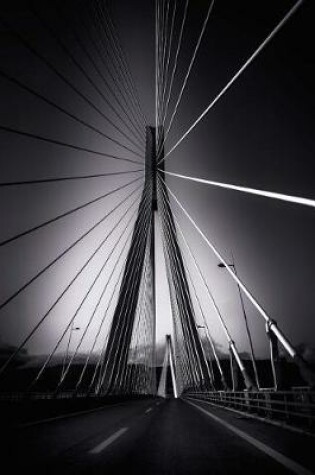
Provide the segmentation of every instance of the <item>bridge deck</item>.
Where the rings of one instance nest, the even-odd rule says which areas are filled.
[[[220,409],[214,409],[201,402],[197,405],[221,420],[215,420],[183,400],[156,400],[152,399],[108,406],[101,410],[38,424],[11,429],[4,447],[4,458],[8,458],[11,473],[31,469],[32,473],[66,474],[96,474],[100,473],[113,474],[203,474],[267,474],[312,473],[315,469],[315,463],[313,455],[314,437],[296,433],[239,416]],[[254,441],[262,442],[265,447],[272,449],[269,454],[256,447],[241,436],[230,429],[237,429]],[[284,462],[275,460],[275,454],[287,457]]]

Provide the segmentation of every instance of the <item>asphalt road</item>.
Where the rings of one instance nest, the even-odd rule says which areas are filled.
[[[201,403],[197,403],[198,408],[182,400],[158,400],[154,399],[120,404],[92,412],[43,423],[16,428],[4,437],[1,444],[2,449],[1,464],[7,463],[7,470],[1,473],[60,474],[138,474],[166,474],[179,475],[194,474],[235,475],[258,474],[277,475],[297,473],[307,475],[315,469],[314,459],[315,438],[308,437],[216,409]]]

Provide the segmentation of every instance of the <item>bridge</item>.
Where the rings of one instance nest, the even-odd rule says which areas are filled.
[[[43,2],[4,2],[0,12],[2,62],[0,69],[3,111],[0,124],[3,161],[1,182],[3,226],[0,241],[2,263],[0,385],[0,401],[3,441],[1,447],[2,462],[14,473],[97,473],[202,474],[314,473],[315,368],[311,352],[313,322],[306,316],[307,302],[312,310],[313,295],[306,281],[312,269],[313,238],[299,229],[315,231],[303,221],[314,221],[315,196],[302,190],[301,176],[285,176],[293,185],[276,192],[276,168],[262,169],[261,187],[251,183],[247,176],[243,182],[213,178],[231,172],[224,166],[219,173],[207,171],[216,147],[210,144],[217,126],[211,119],[258,63],[263,63],[274,44],[280,43],[275,56],[287,42],[290,53],[282,58],[298,77],[309,81],[310,70],[296,71],[302,62],[300,50],[292,47],[299,40],[311,55],[311,42],[305,45],[313,10],[308,1],[284,1],[257,16],[251,3],[177,0],[126,2],[89,1]],[[185,101],[205,45],[211,49],[223,39],[222,30],[234,17],[245,27],[248,17],[254,46],[243,49],[245,56],[226,80],[227,65],[222,58],[225,81],[210,100],[207,82],[198,76],[208,98],[200,113],[197,93],[190,110]],[[255,130],[260,121],[257,104],[268,110],[272,131],[269,148],[265,142],[257,156],[278,151],[282,122],[299,119],[273,117],[270,111],[290,100],[295,105],[307,92],[292,90],[274,94],[275,104],[251,97],[254,87],[248,82],[237,115],[223,114],[227,130],[241,130],[248,117],[241,109],[254,102],[255,114],[249,118],[246,135],[269,133]],[[308,150],[308,103],[295,113],[306,120],[286,141],[288,149],[299,150],[299,163],[305,173],[302,182],[311,178],[309,162],[301,157]],[[260,224],[267,241],[246,256],[246,222]],[[281,262],[279,244],[288,252],[304,240],[302,275],[298,275],[284,253]],[[239,164],[230,161],[232,169],[252,166],[252,159],[243,161],[235,146],[221,148],[238,156]],[[179,114],[184,107],[189,123],[174,134]],[[227,229],[220,212],[242,214]],[[205,127],[200,145],[188,146],[200,127]],[[145,67],[154,70],[154,81],[140,82]],[[141,45],[131,63],[129,46],[140,37]],[[144,45],[139,26],[145,17],[148,43]],[[275,272],[275,276],[264,276],[257,263]],[[269,255],[256,256],[273,247],[274,269]],[[296,233],[288,240],[288,222]],[[207,155],[200,169],[197,163],[201,154]],[[214,83],[222,83],[210,68]],[[154,61],[146,65],[148,50]]]

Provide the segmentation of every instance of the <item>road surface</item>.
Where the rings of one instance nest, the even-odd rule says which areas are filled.
[[[8,470],[1,473],[59,474],[102,474],[106,475],[137,474],[161,475],[165,474],[178,475],[195,474],[232,475],[243,474],[286,475],[294,473],[306,475],[314,472],[315,466],[313,454],[315,447],[315,438],[292,432],[222,410],[213,408],[207,404],[194,401],[152,399],[119,404],[105,407],[96,411],[19,427],[8,433],[2,443],[3,452],[1,463],[8,462]]]

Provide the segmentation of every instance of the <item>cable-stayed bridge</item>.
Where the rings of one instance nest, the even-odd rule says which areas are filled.
[[[183,76],[178,70],[193,1],[158,0],[150,6],[155,23],[155,104],[153,120],[149,120],[142,106],[140,84],[135,79],[107,1],[82,2],[77,13],[60,2],[50,2],[46,11],[38,1],[3,6],[0,19],[5,57],[0,72],[4,90],[4,110],[9,110],[5,95],[16,95],[16,113],[4,114],[0,126],[5,150],[32,159],[28,168],[22,160],[9,163],[0,184],[8,217],[0,242],[5,272],[4,287],[0,308],[4,320],[0,378],[0,395],[7,440],[3,445],[4,454],[14,473],[25,467],[39,473],[182,473],[288,473],[309,474],[315,469],[312,453],[314,439],[315,375],[313,364],[301,353],[299,345],[287,333],[239,271],[238,262],[224,252],[180,198],[172,185],[174,179],[241,194],[313,212],[315,199],[229,183],[169,170],[167,165],[221,99],[233,89],[260,56],[305,7],[306,1],[292,2],[261,41],[211,101],[175,142],[170,142],[172,131],[217,2],[205,2],[202,21]],[[246,349],[236,342],[232,326],[216,296],[215,289],[196,251],[197,242],[201,243],[236,289],[242,319],[241,330]],[[161,278],[156,268],[163,262],[168,296],[163,295],[170,317],[168,332],[162,342],[157,332],[160,321],[166,318],[158,304]],[[267,349],[267,356],[259,359],[248,310],[252,306],[264,328],[259,337]],[[217,326],[221,331],[226,352],[216,338]],[[183,220],[199,241],[192,241]],[[179,90],[174,91],[177,75],[181,77]],[[86,160],[91,163],[92,171],[86,172]],[[49,132],[42,126],[46,116]],[[15,216],[15,208],[25,209]],[[77,169],[70,164],[78,159]]]

